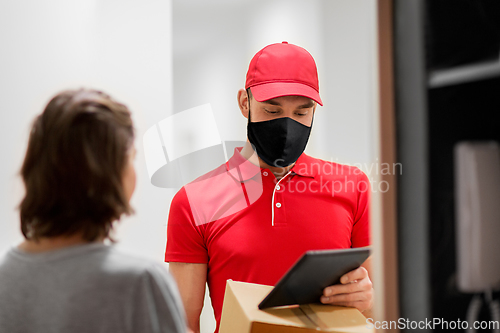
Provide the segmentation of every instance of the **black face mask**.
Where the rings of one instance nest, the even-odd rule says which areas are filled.
[[[310,128],[288,117],[279,118],[271,120],[259,122],[251,122],[250,115],[250,111],[247,126],[247,133],[249,141],[253,145],[256,152],[259,157],[270,166],[281,167],[285,167],[291,165],[298,159],[305,149],[311,131],[312,123]]]

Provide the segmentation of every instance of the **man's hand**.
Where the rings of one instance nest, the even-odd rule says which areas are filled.
[[[373,305],[373,290],[371,281],[367,269],[360,267],[347,273],[341,277],[341,283],[325,288],[321,300],[322,303],[343,306],[354,307],[363,312],[371,309]]]

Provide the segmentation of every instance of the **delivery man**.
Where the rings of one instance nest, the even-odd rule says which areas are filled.
[[[169,262],[170,271],[177,282],[186,311],[189,327],[195,332],[199,332],[199,319],[202,309],[207,281],[219,331],[226,279],[273,286],[306,250],[337,249],[370,246],[369,215],[369,182],[367,176],[358,168],[312,158],[303,153],[309,137],[317,104],[323,105],[319,93],[319,83],[315,61],[306,49],[284,42],[266,46],[253,57],[248,68],[245,88],[238,91],[237,98],[240,111],[248,120],[247,141],[244,147],[236,149],[229,161],[179,190],[172,201],[168,221],[165,261]],[[373,304],[373,291],[370,276],[370,257],[361,267],[348,273],[341,278],[341,284],[325,288],[321,303],[356,307],[368,317]]]

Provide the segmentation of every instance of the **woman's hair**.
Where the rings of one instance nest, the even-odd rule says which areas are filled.
[[[130,149],[133,145],[134,131],[130,113],[126,106],[115,101],[109,96],[99,91],[81,89],[62,92],[50,100],[44,111],[35,119],[31,131],[27,151],[21,170],[21,175],[24,182],[26,193],[20,205],[21,230],[26,239],[36,240],[42,237],[50,237],[80,233],[87,241],[93,241],[100,237],[109,237],[113,222],[124,214],[128,215],[133,212],[123,189],[122,176],[128,161]]]

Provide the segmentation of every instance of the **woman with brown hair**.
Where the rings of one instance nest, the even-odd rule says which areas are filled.
[[[135,189],[136,177],[133,161],[135,155],[133,123],[128,108],[102,92],[82,89],[75,91],[65,91],[54,97],[33,123],[21,173],[26,192],[20,206],[21,230],[26,240],[0,258],[0,332],[74,333],[85,332],[186,332],[185,317],[174,279],[158,264],[124,254],[112,246],[105,245],[104,241],[110,238],[114,223],[123,215],[132,214],[129,201]]]

